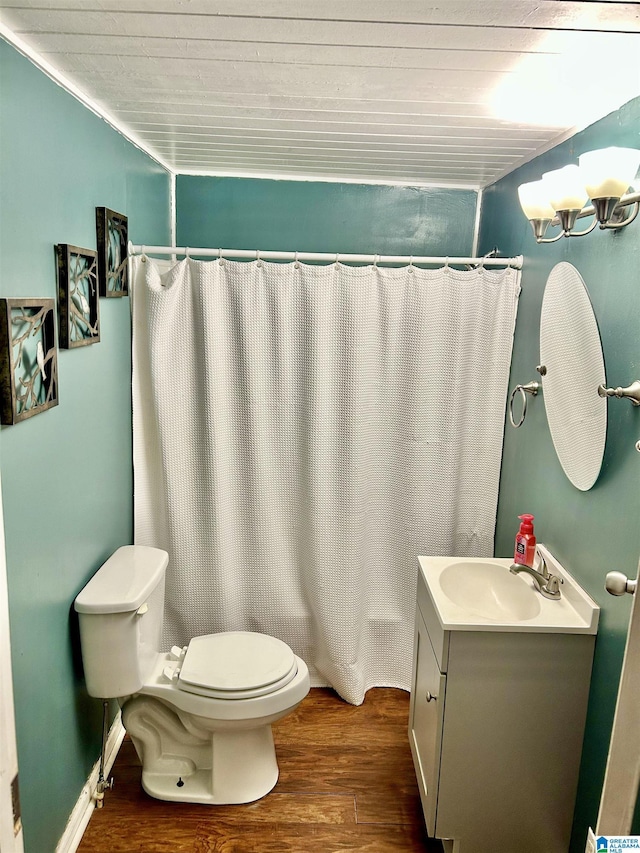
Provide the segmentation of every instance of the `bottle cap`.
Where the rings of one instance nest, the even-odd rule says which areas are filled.
[[[524,534],[533,533],[533,524],[534,516],[530,514],[524,514],[517,517],[522,521],[520,528],[520,532]]]

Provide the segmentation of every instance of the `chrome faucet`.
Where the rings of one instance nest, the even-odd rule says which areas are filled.
[[[512,564],[509,571],[515,575],[523,572],[531,576],[537,590],[545,597],[549,599],[558,600],[561,596],[559,584],[563,583],[563,579],[549,573],[544,557],[538,552],[540,558],[539,571],[530,566],[518,564]]]

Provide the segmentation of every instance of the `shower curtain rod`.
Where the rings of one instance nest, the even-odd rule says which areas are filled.
[[[430,256],[386,255],[275,251],[178,247],[135,245],[129,241],[128,248],[129,255],[177,255],[220,258],[233,258],[257,260],[297,261],[357,263],[370,264],[457,265],[506,266],[521,270],[523,263],[523,255],[508,258],[488,257],[436,257]]]

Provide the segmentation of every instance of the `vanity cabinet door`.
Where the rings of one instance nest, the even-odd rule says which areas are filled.
[[[435,837],[436,807],[442,733],[442,722],[444,709],[446,678],[440,671],[422,615],[418,608],[416,616],[416,626],[414,644],[414,661],[412,695],[409,728],[410,743],[416,769],[427,827],[430,835]]]

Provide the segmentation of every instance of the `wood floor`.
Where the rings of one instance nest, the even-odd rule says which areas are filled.
[[[439,842],[427,838],[407,737],[409,695],[401,690],[377,688],[369,691],[362,707],[348,705],[329,689],[314,689],[293,714],[273,726],[280,772],[279,782],[270,794],[254,804],[229,806],[209,806],[167,803],[149,798],[140,787],[140,763],[129,739],[125,739],[113,769],[115,788],[106,794],[106,807],[94,812],[78,851],[84,853],[336,853],[343,851],[367,853],[443,853]]]

